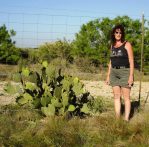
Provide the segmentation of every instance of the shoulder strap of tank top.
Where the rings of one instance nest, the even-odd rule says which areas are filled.
[[[111,43],[110,50],[112,50],[113,46]]]
[[[126,46],[124,45],[128,42],[126,41],[124,41],[123,45]]]
[[[111,44],[110,50],[112,50],[112,46]]]

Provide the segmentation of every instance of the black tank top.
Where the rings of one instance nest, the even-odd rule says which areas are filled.
[[[111,60],[112,67],[115,66],[128,66],[129,68],[129,63],[127,50],[126,50],[125,46],[126,42],[124,43],[120,46],[121,47],[115,48],[113,45],[112,47],[110,56]]]

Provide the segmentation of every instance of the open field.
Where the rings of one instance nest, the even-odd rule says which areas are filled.
[[[27,108],[19,107],[15,105],[9,105],[1,107],[0,115],[0,146],[30,146],[41,147],[45,146],[56,147],[113,147],[131,147],[135,146],[140,147],[149,147],[149,115],[148,113],[149,109],[146,104],[145,109],[140,109],[139,113],[135,113],[135,114],[129,123],[123,121],[123,119],[117,120],[115,118],[114,111],[110,110],[106,111],[94,116],[95,115],[82,119],[75,117],[68,121],[61,117],[53,116],[55,117],[43,117],[35,110]]]
[[[82,119],[75,117],[68,121],[61,117],[43,117],[38,111],[28,108],[19,107],[16,105],[11,105],[15,103],[15,95],[10,95],[4,92],[4,87],[7,81],[1,81],[0,84],[0,131],[0,146],[34,146],[39,147],[43,146],[62,147],[104,147],[111,147],[109,146],[118,147],[130,147],[134,146],[141,147],[145,147],[149,146],[149,124],[148,105],[146,105],[133,115],[129,123],[124,122],[123,118],[119,120],[115,120],[114,114],[112,90],[110,86],[105,85],[104,81],[94,81],[82,80],[85,86],[86,90],[90,92],[92,96],[98,97],[102,97],[106,101],[105,106],[106,110],[101,113]],[[149,84],[149,82],[142,82],[142,88],[141,99],[143,103],[147,95]],[[131,95],[132,99],[138,99],[139,82],[135,82],[134,86],[132,89]]]
[[[80,78],[82,83],[84,83],[85,89],[90,92],[92,96],[102,98],[104,102],[105,109],[100,113],[94,114],[91,116],[82,119],[75,117],[70,120],[69,121],[60,116],[49,117],[45,117],[38,111],[33,109],[22,107],[15,105],[15,99],[16,95],[8,94],[4,91],[5,84],[9,81],[11,81],[11,74],[15,71],[17,71],[17,67],[7,66],[6,67],[2,66],[0,71],[8,73],[10,77],[4,77],[0,82],[0,142],[0,146],[34,146],[39,147],[43,146],[62,147],[104,147],[111,147],[109,146],[118,147],[123,147],[127,146],[130,147],[134,146],[141,147],[145,147],[149,146],[149,113],[148,115],[149,107],[148,109],[149,100],[147,101],[147,105],[143,106],[145,100],[149,91],[149,83],[148,76],[145,77],[142,83],[141,100],[141,105],[144,107],[140,107],[139,111],[135,112],[129,123],[123,122],[123,117],[119,120],[115,120],[114,110],[113,103],[113,99],[112,88],[104,83],[105,76],[105,72],[99,74],[93,73],[82,73],[73,69],[65,70],[63,71],[69,73],[73,76],[76,76]],[[139,82],[135,81],[134,85],[131,92],[131,100],[138,100],[139,92]],[[14,84],[20,84],[18,83],[13,83]]]

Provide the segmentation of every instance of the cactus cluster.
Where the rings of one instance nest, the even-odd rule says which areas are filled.
[[[61,72],[61,68],[57,73],[55,68],[54,67],[50,67],[46,61],[44,61],[41,66],[42,66],[40,71],[39,72],[30,70],[29,68],[22,68],[22,69],[19,73],[15,74],[14,78],[22,83],[23,91],[18,97],[17,96],[16,102],[21,105],[28,104],[34,107],[35,108],[41,109],[44,115],[48,116],[57,115],[64,115],[69,114],[77,116],[82,116],[85,114],[91,114],[90,105],[92,102],[93,98],[90,94],[90,93],[85,90],[84,86],[77,77],[67,76],[62,75]]]

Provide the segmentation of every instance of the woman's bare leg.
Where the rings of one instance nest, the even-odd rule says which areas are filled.
[[[120,118],[121,108],[121,98],[120,100],[121,94],[121,88],[119,86],[115,86],[113,87],[114,99],[114,104],[115,110],[116,118]]]
[[[130,88],[126,88],[122,87],[122,93],[124,98],[125,108],[125,120],[128,121],[129,121],[129,119],[131,107],[130,97],[130,93],[131,89]]]

